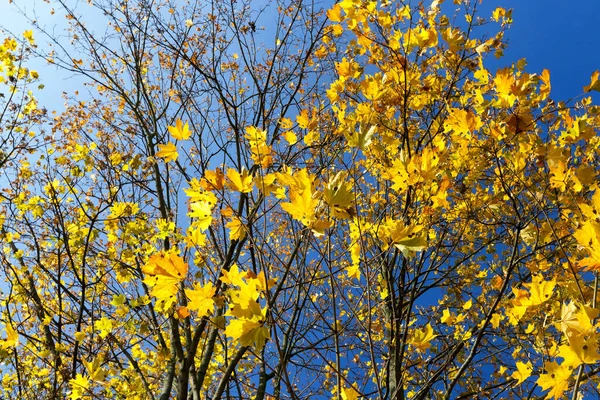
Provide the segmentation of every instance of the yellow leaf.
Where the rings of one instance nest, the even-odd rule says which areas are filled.
[[[239,341],[242,346],[247,346],[254,345],[256,350],[259,351],[263,348],[266,342],[270,337],[269,328],[265,327],[263,322],[261,322],[243,318],[239,319],[233,319],[226,328],[225,332],[227,336]]]
[[[259,129],[253,126],[247,126],[245,130],[246,130],[246,134],[245,137],[250,143],[252,145],[262,144],[266,142],[267,137],[266,136],[266,131],[261,129]]]
[[[424,250],[427,246],[427,235],[422,226],[418,225],[411,226],[407,226],[400,220],[396,221],[388,219],[385,224],[379,227],[379,232],[381,238],[387,238],[388,243],[392,244],[402,252],[406,256],[412,256],[415,252]]]
[[[288,143],[289,145],[293,145],[297,143],[298,139],[295,133],[291,131],[286,131],[282,134],[284,138]]]
[[[493,11],[492,15],[492,19],[496,22],[498,22],[500,18],[505,16],[506,12],[506,11],[504,8],[498,7]]]
[[[345,181],[346,173],[342,172],[339,172],[326,184],[323,193],[323,198],[330,208],[331,215],[338,218],[344,218],[346,219],[352,217],[355,213],[352,203],[354,199],[354,195],[351,191],[352,187],[351,183]]]
[[[600,81],[599,79],[600,75],[600,71],[596,71],[592,74],[591,78],[591,82],[589,86],[585,86],[584,89],[585,92],[589,92],[593,90],[596,91],[600,91]]]
[[[194,223],[188,228],[186,237],[185,239],[187,247],[191,248],[192,247],[203,247],[206,243],[206,236],[200,226]]]
[[[503,316],[497,313],[495,313],[492,315],[491,322],[492,326],[495,330],[496,329],[499,327],[500,323],[503,318]]]
[[[456,317],[451,314],[450,310],[446,308],[447,309],[444,309],[442,313],[442,317],[440,318],[440,322],[444,324],[450,325],[453,324],[456,319]]]
[[[541,98],[542,100],[547,98],[551,90],[550,75],[550,74],[549,70],[545,69],[544,69],[540,77],[541,80],[543,84],[540,87],[540,92]]]
[[[550,175],[550,180],[549,180],[551,188],[556,188],[563,192],[566,190],[569,175],[569,171],[564,161],[560,161],[549,163]]]
[[[279,119],[279,127],[280,125],[281,129],[288,130],[292,128],[293,126],[293,122],[292,120],[288,118],[283,117]]]
[[[468,301],[464,303],[462,307],[464,310],[468,310],[472,308],[472,299],[469,299]]]
[[[114,295],[110,304],[116,307],[123,305],[125,303],[126,299],[125,295]]]
[[[582,364],[594,364],[600,360],[600,356],[597,352],[596,335],[593,334],[589,335],[573,335],[570,339],[568,344],[559,346],[559,356],[565,359],[562,365],[571,366],[573,369]]]
[[[530,293],[529,299],[522,302],[522,305],[527,306],[536,306],[541,304],[550,299],[553,293],[554,289],[556,285],[556,279],[545,281],[542,276],[534,276],[531,283],[524,286],[529,287]]]
[[[212,222],[212,204],[204,201],[190,203],[190,207],[191,211],[187,215],[196,219],[193,225],[199,229],[199,230],[204,231],[209,228]]]
[[[176,254],[171,252],[167,253],[163,252],[152,256],[146,264],[142,267],[142,271],[147,275],[143,282],[152,287],[151,294],[160,301],[164,310],[168,309],[176,302],[179,283],[186,277],[188,269],[187,263],[180,257]]]
[[[172,143],[170,142],[164,145],[162,144],[158,144],[159,150],[156,154],[157,157],[164,158],[165,162],[176,161],[178,157],[178,154],[176,146]]]
[[[230,267],[229,271],[223,270],[220,279],[223,283],[239,287],[245,284],[243,279],[248,273],[239,270],[238,266],[235,264]]]
[[[308,129],[310,124],[310,120],[307,109],[303,109],[296,117],[296,120],[300,128],[304,129]]]
[[[553,398],[557,399],[562,398],[564,392],[568,389],[569,383],[569,379],[571,375],[571,369],[564,364],[559,366],[555,361],[551,362],[546,362],[544,366],[545,373],[541,373],[536,383],[544,390],[551,389],[546,398]]]
[[[342,388],[341,398],[344,400],[356,400],[358,399],[360,395],[358,391],[352,386],[347,388],[346,387]]]
[[[309,190],[305,190],[300,193],[296,190],[295,190],[290,193],[290,198],[291,202],[281,204],[282,209],[288,212],[293,218],[302,222],[305,226],[309,226],[311,222],[315,217],[314,212],[315,208],[318,204],[318,200],[314,199],[311,192]]]
[[[592,323],[593,317],[594,319],[597,313],[591,313],[591,317],[586,311],[586,307],[579,306],[575,302],[571,301],[569,304],[565,303],[562,304],[561,312],[560,327],[561,330],[569,340],[573,337],[579,335],[583,335],[593,331],[594,327]]]
[[[520,361],[516,361],[516,366],[517,370],[512,373],[511,377],[517,380],[517,384],[519,384],[523,382],[529,377],[530,377],[533,369],[531,362],[524,363]]]
[[[433,333],[433,329],[429,323],[423,329],[419,329],[414,331],[412,339],[409,341],[411,345],[415,347],[419,351],[424,351],[431,346],[431,340],[438,336]]]
[[[0,349],[2,349],[6,350],[12,347],[16,347],[18,344],[19,340],[19,336],[16,330],[8,323],[5,325],[5,329],[7,336],[6,338],[1,340],[0,343]]]
[[[346,273],[349,278],[353,278],[359,280],[360,280],[361,275],[360,266],[357,264],[345,268]]]
[[[82,360],[82,362],[86,369],[88,373],[90,379],[97,382],[104,382],[107,375],[107,371],[102,368],[103,359],[101,356],[97,356],[90,362]]]
[[[210,282],[203,286],[202,286],[197,283],[194,285],[194,289],[186,289],[185,292],[189,300],[187,307],[190,310],[197,310],[199,318],[212,315],[214,311],[215,302],[213,300],[216,290]]]
[[[168,126],[168,130],[172,137],[178,140],[185,140],[189,139],[191,135],[191,131],[189,130],[189,126],[187,122],[183,126],[183,122],[179,119],[178,119],[175,126]]]
[[[501,104],[505,106],[512,107],[516,101],[516,97],[513,93],[513,88],[515,84],[515,78],[513,74],[510,69],[507,68],[497,71],[496,77],[493,80],[495,85],[495,89]]]
[[[583,223],[579,229],[575,232],[574,236],[578,243],[587,250],[589,255],[578,263],[581,266],[589,267],[589,269],[596,270],[600,269],[600,223],[588,220]]]
[[[253,187],[253,179],[248,170],[242,167],[241,175],[236,169],[230,168],[227,172],[227,176],[229,180],[229,185],[232,189],[241,193],[248,193],[252,191]]]
[[[342,12],[342,8],[339,4],[335,4],[332,8],[327,11],[327,16],[330,21],[335,22],[341,22],[343,21],[343,17],[341,13]]]
[[[87,333],[79,331],[74,334],[74,336],[76,341],[80,343],[85,339]]]
[[[364,150],[371,144],[373,136],[377,129],[376,125],[372,125],[367,131],[361,127],[358,132],[350,131],[346,132],[345,136],[348,141],[348,145],[352,147],[357,147],[362,150]]]
[[[112,331],[113,325],[112,326],[112,321],[106,317],[102,317],[102,318],[94,322],[94,329],[101,332],[99,334],[101,338],[104,338],[109,335]]]
[[[246,234],[245,227],[242,221],[239,217],[233,217],[232,220],[227,223],[225,227],[229,229],[229,238],[232,240],[240,240],[244,238]]]
[[[81,374],[77,374],[75,378],[70,380],[69,383],[71,390],[69,397],[72,400],[78,400],[82,398],[89,388],[90,384],[89,379]]]
[[[473,111],[454,108],[450,110],[448,117],[444,125],[445,132],[453,131],[458,134],[469,134],[477,130],[483,126],[481,119],[472,112]]]
[[[261,291],[266,291],[275,285],[276,281],[275,279],[266,279],[266,272],[262,271],[258,273],[258,276],[251,271],[248,271],[246,275],[247,279],[252,279],[257,286]]]
[[[27,30],[23,32],[23,36],[29,43],[33,45],[35,42],[34,43],[33,31],[31,30]]]

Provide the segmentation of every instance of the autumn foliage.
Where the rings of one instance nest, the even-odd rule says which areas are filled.
[[[485,15],[476,1],[378,1],[344,0],[323,8],[313,2],[164,2],[99,0],[73,7],[58,0],[51,12],[66,16],[63,33],[45,28],[41,15],[22,35],[6,36],[0,47],[0,103],[1,239],[0,366],[3,398],[138,399],[270,398],[405,399],[550,398],[598,396],[600,364],[599,284],[600,258],[600,110],[587,92],[600,91],[599,72],[574,100],[551,99],[550,70],[530,71],[524,60],[497,69],[506,45],[504,35],[512,21],[511,10],[498,8]],[[32,57],[41,57],[84,82],[64,94],[64,109],[40,101],[45,76],[27,67]]]

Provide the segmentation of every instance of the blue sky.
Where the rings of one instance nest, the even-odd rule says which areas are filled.
[[[493,60],[493,56],[488,58],[486,65],[491,71],[508,65],[522,58],[526,58],[528,62],[527,71],[538,74],[545,68],[550,69],[552,84],[551,97],[557,100],[566,100],[582,94],[584,85],[588,85],[591,74],[600,67],[600,0],[577,0],[568,2],[563,0],[483,0],[482,4],[478,5],[481,15],[487,17],[495,7],[513,8],[513,24],[508,33],[509,46],[501,60]],[[31,67],[40,70],[41,80],[47,87],[38,96],[43,103],[56,105],[63,90],[76,90],[81,88],[72,87],[67,82],[72,81],[72,75],[58,72],[52,67],[44,67],[42,62],[34,62]],[[27,23],[6,0],[0,0],[0,27],[4,27],[16,34],[28,29]],[[40,2],[35,2],[40,20],[54,27],[60,27],[62,17],[60,11],[51,17],[47,11],[52,7]],[[17,0],[14,2],[31,11],[30,0]],[[595,103],[600,103],[600,94],[594,94]],[[453,7],[452,0],[445,0],[445,6]],[[36,37],[41,44],[43,38],[39,33]],[[429,4],[429,0],[424,1]]]
[[[488,10],[498,6],[513,8],[513,25],[508,33],[509,45],[504,58],[499,61],[499,66],[511,63],[522,58],[528,59],[528,72],[540,72],[545,68],[551,72],[552,89],[551,97],[556,100],[566,100],[582,94],[584,85],[589,85],[591,73],[600,69],[600,0],[577,0],[573,1],[555,0],[484,0],[482,8]],[[593,96],[596,103],[600,103],[600,98],[597,94]]]

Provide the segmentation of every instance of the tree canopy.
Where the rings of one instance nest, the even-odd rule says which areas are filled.
[[[0,227],[1,238],[0,365],[3,398],[29,399],[243,399],[374,398],[391,399],[557,398],[600,395],[599,281],[600,261],[600,110],[588,92],[600,90],[599,71],[576,99],[552,99],[550,71],[529,71],[524,60],[497,69],[488,67],[500,63],[513,13],[500,7],[487,16],[478,11],[480,1],[379,1],[345,0],[329,4],[293,0],[262,3],[248,0],[176,1],[54,0],[51,12],[65,17],[63,32],[44,25],[42,15],[29,14],[31,25],[20,35],[5,34],[0,49]],[[37,56],[76,77],[81,87],[66,88],[61,111],[38,100],[46,77],[28,66]]]

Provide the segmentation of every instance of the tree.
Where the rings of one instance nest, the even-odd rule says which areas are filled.
[[[215,0],[208,4],[99,0],[76,8],[58,0],[55,7],[68,18],[68,39],[51,35],[37,19],[31,23],[51,40],[52,49],[32,48],[39,55],[86,80],[87,93],[66,96],[66,109],[49,121],[23,113],[25,121],[53,131],[44,148],[14,151],[2,168],[8,184],[2,195],[5,292],[0,310],[5,332],[1,346],[4,397],[15,398],[295,398],[313,397],[415,399],[564,397],[596,392],[598,376],[597,272],[600,267],[600,192],[597,187],[599,110],[585,93],[577,102],[552,101],[549,71],[527,72],[523,61],[494,72],[487,69],[488,53],[501,56],[512,12],[498,7],[490,16],[477,14],[477,2],[455,1],[457,11],[439,1],[425,3],[342,1],[328,8],[296,1],[273,5]],[[584,92],[600,89],[597,72]],[[5,140],[3,150],[27,148]],[[10,76],[27,81],[26,72]],[[4,130],[16,125],[2,120]]]

